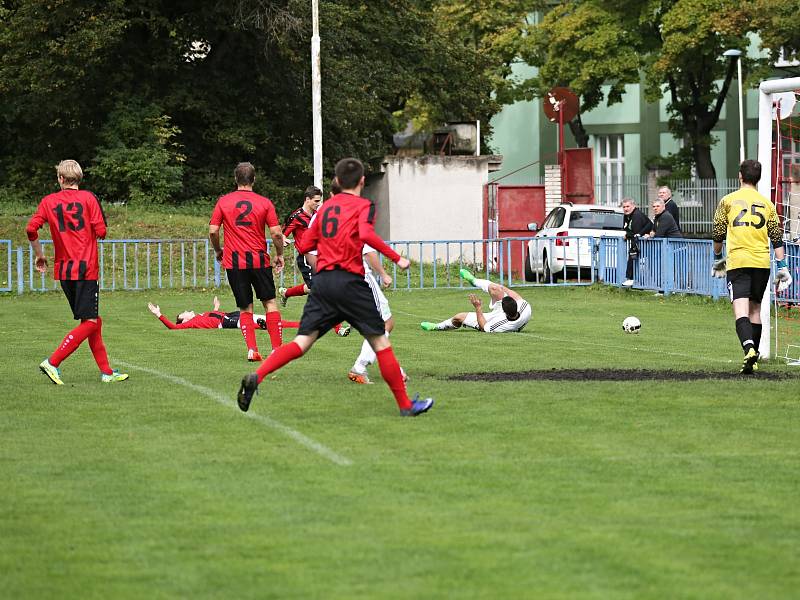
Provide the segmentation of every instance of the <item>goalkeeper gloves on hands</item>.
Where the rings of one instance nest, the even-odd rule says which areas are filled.
[[[724,278],[726,275],[726,260],[722,254],[714,254],[714,261],[712,267],[712,276],[716,278]]]
[[[777,270],[775,277],[777,292],[782,292],[788,289],[791,285],[793,281],[788,268],[786,259],[783,259],[776,262]]]

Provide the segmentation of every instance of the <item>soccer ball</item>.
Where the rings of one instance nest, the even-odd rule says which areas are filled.
[[[641,323],[638,317],[630,316],[625,318],[622,324],[622,327],[625,332],[628,333],[638,334],[641,328]]]

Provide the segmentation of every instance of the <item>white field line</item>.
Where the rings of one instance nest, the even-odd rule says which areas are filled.
[[[318,442],[299,432],[271,418],[251,412],[245,412],[244,416],[281,433],[292,439],[299,444],[315,452],[334,463],[341,466],[349,466],[353,464],[351,460],[342,456]],[[187,388],[214,400],[225,407],[233,408],[240,412],[236,403],[220,393],[207,387],[193,383],[185,379],[145,367],[140,366],[120,360],[114,359],[115,363],[127,368],[144,372],[159,378]]]
[[[558,342],[568,344],[590,346],[605,348],[611,348],[630,351],[647,352],[659,355],[671,356],[718,363],[730,364],[733,361],[724,359],[690,354],[638,347],[622,346],[600,342],[593,342],[585,340],[563,338],[542,336],[528,331],[523,331],[513,335],[522,335],[531,337],[545,341]],[[396,313],[421,319],[427,319],[428,317],[395,309],[391,309]]]

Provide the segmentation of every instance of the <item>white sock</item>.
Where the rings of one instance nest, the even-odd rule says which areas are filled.
[[[480,288],[482,290],[487,293],[489,292],[489,287],[492,282],[488,280],[475,278],[472,283],[476,287]]]
[[[362,343],[361,351],[353,366],[353,371],[360,374],[365,373],[368,366],[372,364],[376,361],[376,355],[372,348],[366,339]],[[385,331],[385,334],[388,338],[389,333]]]
[[[455,325],[453,324],[452,319],[448,319],[446,320],[441,322],[436,325],[436,329],[439,330],[444,330],[455,329]]]

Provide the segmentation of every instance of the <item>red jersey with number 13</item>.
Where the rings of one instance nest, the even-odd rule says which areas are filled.
[[[267,198],[248,190],[237,190],[219,198],[212,214],[210,224],[223,226],[223,268],[232,269],[266,268],[270,266],[270,259],[265,237],[265,228],[279,226],[277,215],[273,203]]]
[[[97,280],[99,275],[97,248],[97,239],[105,238],[107,230],[104,214],[96,197],[89,191],[73,189],[63,189],[42,199],[35,213],[25,229],[30,242],[38,239],[38,230],[48,222],[55,251],[54,270],[53,278],[57,280]]]
[[[327,200],[318,211],[302,241],[295,242],[298,252],[305,253],[315,248],[318,250],[317,271],[340,269],[364,276],[362,253],[364,244],[371,246],[394,262],[402,258],[382,240],[374,230],[375,206],[370,200],[350,193],[340,193]]]

